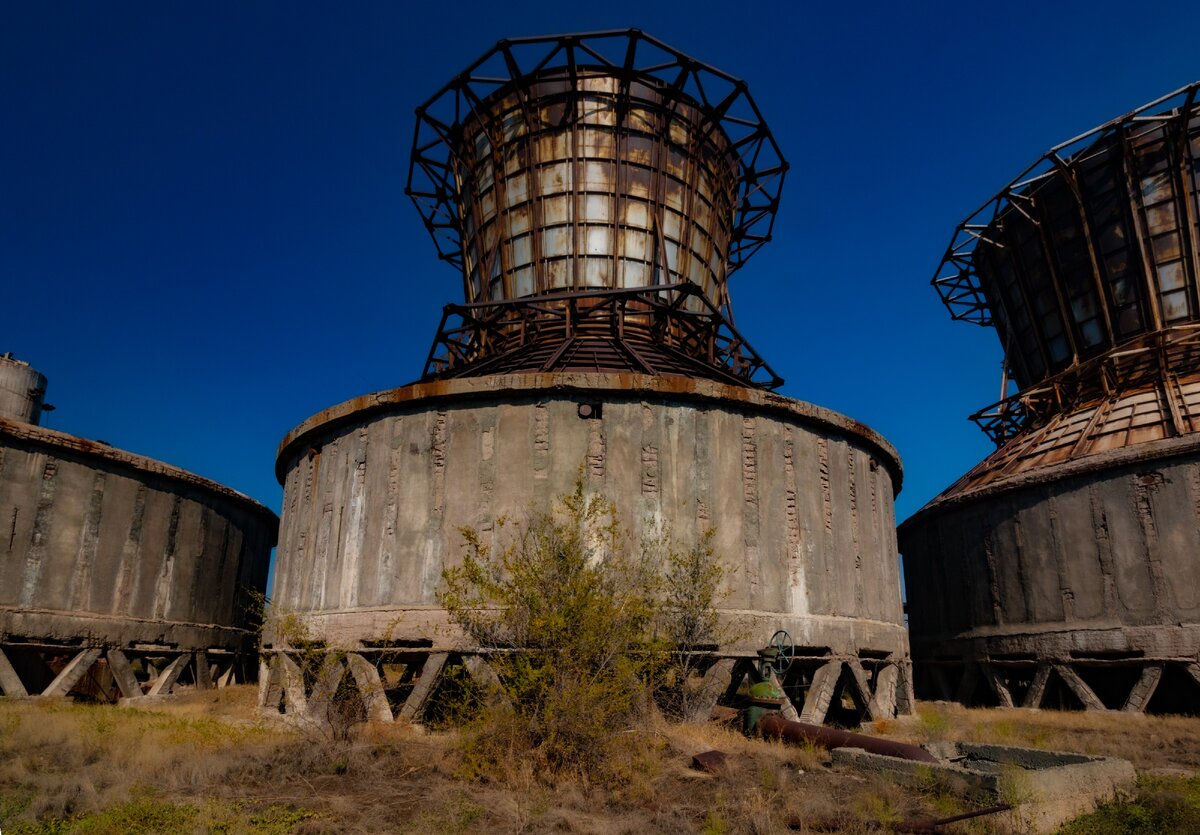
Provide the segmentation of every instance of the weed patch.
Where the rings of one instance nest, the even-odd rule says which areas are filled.
[[[1168,833],[1200,833],[1200,777],[1166,777],[1144,776],[1139,779],[1135,796],[1130,802],[1110,805],[1075,820],[1062,829],[1060,835],[1162,835]]]

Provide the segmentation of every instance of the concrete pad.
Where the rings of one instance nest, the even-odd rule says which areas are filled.
[[[936,765],[869,753],[858,749],[839,748],[832,752],[834,765],[874,771],[899,781],[927,787],[931,776],[965,784],[981,804],[1008,803],[1015,807],[1003,815],[1013,830],[1046,833],[1055,832],[1061,825],[1106,803],[1129,797],[1137,778],[1133,767],[1127,760],[1014,747],[968,743],[943,743],[926,748],[942,761]]]

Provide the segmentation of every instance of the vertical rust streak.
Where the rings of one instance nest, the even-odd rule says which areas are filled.
[[[166,618],[171,609],[172,599],[172,585],[174,578],[174,564],[177,553],[177,544],[181,512],[182,497],[176,494],[173,498],[168,524],[167,537],[162,556],[162,563],[154,595],[154,617],[160,619]]]
[[[130,520],[130,524],[122,550],[119,573],[110,610],[116,613],[130,613],[138,592],[138,579],[141,573],[137,571],[141,555],[141,538],[144,521],[147,487],[143,484],[139,484],[135,493],[133,509]]]
[[[431,456],[433,468],[433,509],[435,514],[440,514],[444,511],[445,497],[445,480],[448,412],[444,410],[438,410],[435,416],[431,442]]]
[[[92,573],[98,550],[100,529],[107,474],[102,470],[95,470],[92,486],[88,499],[88,504],[80,534],[80,542],[76,556],[70,594],[71,606],[77,610],[86,610],[91,608],[91,591]]]
[[[43,467],[32,527],[30,544],[26,557],[21,598],[22,606],[31,606],[41,579],[43,561],[47,553],[46,540],[49,535],[49,531],[55,498],[57,473],[59,465],[57,459],[47,458]]]

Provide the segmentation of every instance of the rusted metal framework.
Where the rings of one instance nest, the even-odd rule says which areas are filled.
[[[1198,81],[1055,147],[959,225],[932,283],[955,319],[995,326],[1005,348],[1006,368],[1020,390],[972,416],[999,446],[1026,428],[1042,427],[1059,415],[1141,389],[1160,389],[1159,421],[1168,435],[1195,431],[1179,387],[1200,371],[1200,234],[1200,110]]]
[[[621,370],[649,374],[676,374],[741,384],[747,381],[771,389],[783,383],[694,284],[684,283],[654,287],[545,294],[530,298],[447,306],[425,369],[426,379],[490,373]],[[690,310],[687,302],[699,298],[701,311]]]
[[[635,29],[500,41],[418,109],[407,191],[420,212],[442,258],[463,271],[465,304],[449,307],[425,370],[427,378],[558,367],[696,374],[771,389],[782,382],[734,329],[727,279],[769,240],[787,165],[744,83]],[[585,348],[578,325],[586,331],[592,348]]]

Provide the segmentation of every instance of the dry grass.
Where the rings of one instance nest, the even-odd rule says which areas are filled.
[[[611,787],[588,787],[573,781],[547,782],[516,757],[506,772],[490,781],[463,780],[461,747],[454,733],[429,733],[406,724],[364,726],[350,745],[334,745],[255,718],[253,687],[237,687],[222,691],[182,695],[141,710],[48,701],[0,702],[0,827],[6,833],[225,832],[229,833],[520,832],[638,833],[642,832],[783,833],[790,818],[838,824],[840,832],[868,831],[871,823],[938,811],[938,798],[906,792],[882,779],[864,779],[831,772],[826,752],[745,739],[739,732],[716,726],[660,726],[631,734],[626,779]],[[719,776],[701,774],[688,768],[692,755],[713,748],[729,753],[729,769]]]
[[[946,786],[914,791],[880,778],[832,770],[825,751],[746,739],[739,732],[719,726],[657,725],[630,735],[626,780],[606,788],[544,779],[518,757],[490,780],[464,779],[462,745],[455,733],[431,733],[404,724],[363,726],[350,744],[331,744],[255,718],[252,686],[174,697],[143,711],[62,702],[0,702],[0,828],[6,833],[96,835],[145,832],[304,833],[664,832],[773,833],[796,831],[876,832],[883,825],[918,816],[941,816],[963,811],[963,801]],[[1035,713],[921,704],[917,716],[880,724],[877,731],[911,740],[956,738],[1127,756],[1142,768],[1191,768],[1200,760],[1200,720],[1113,715]],[[709,776],[688,768],[692,755],[715,748],[729,754],[727,772]],[[990,822],[945,828],[946,832],[990,832]]]
[[[941,740],[981,742],[1118,757],[1130,760],[1139,771],[1162,769],[1200,770],[1200,718],[1176,716],[1154,716],[1113,712],[1086,712],[991,708],[965,708],[953,703],[919,703],[914,716],[876,723],[865,730],[918,742]]]

